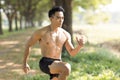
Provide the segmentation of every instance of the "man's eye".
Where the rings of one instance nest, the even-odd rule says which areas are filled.
[[[60,17],[57,17],[58,20]]]

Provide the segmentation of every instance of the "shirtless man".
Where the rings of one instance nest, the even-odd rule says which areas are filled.
[[[40,69],[45,73],[49,74],[50,76],[50,80],[67,80],[67,76],[68,76],[71,70],[71,67],[69,63],[64,62],[63,63],[61,59],[62,49],[62,48],[64,44],[66,48],[70,55],[73,56],[77,54],[83,45],[83,39],[81,38],[76,38],[76,39],[78,43],[77,47],[75,49],[71,42],[71,37],[69,33],[62,28],[61,29],[64,19],[64,9],[62,7],[58,6],[57,7],[53,7],[48,13],[49,18],[51,22],[51,24],[40,29],[34,32],[30,39],[28,41],[26,45],[25,52],[23,68],[24,72],[27,73],[30,69],[29,65],[27,63],[29,52],[30,47],[38,41],[39,41],[40,46],[43,58],[42,56],[42,58],[39,63]]]

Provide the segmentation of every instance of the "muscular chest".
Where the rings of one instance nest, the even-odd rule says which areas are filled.
[[[41,43],[45,45],[54,45],[59,46],[64,44],[66,40],[66,35],[65,37],[64,33],[60,32],[58,34],[50,32],[48,33],[46,33],[41,39]]]

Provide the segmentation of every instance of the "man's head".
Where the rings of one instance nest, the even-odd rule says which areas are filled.
[[[57,6],[53,7],[53,8],[49,10],[48,14],[49,18],[53,16],[53,14],[54,16],[56,12],[63,12],[64,14],[64,9],[60,6]]]
[[[57,27],[62,27],[62,26],[64,19],[64,9],[62,7],[58,6],[55,7],[54,7],[49,11],[48,15],[50,19],[52,25],[56,26]]]

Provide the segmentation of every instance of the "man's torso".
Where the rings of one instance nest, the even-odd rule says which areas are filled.
[[[41,38],[39,41],[42,53],[43,56],[46,57],[57,59],[60,59],[61,58],[61,54],[62,48],[64,44],[67,39],[67,38],[64,32],[63,33],[63,29],[59,28],[57,32],[53,32],[49,30],[47,31],[46,32]]]

